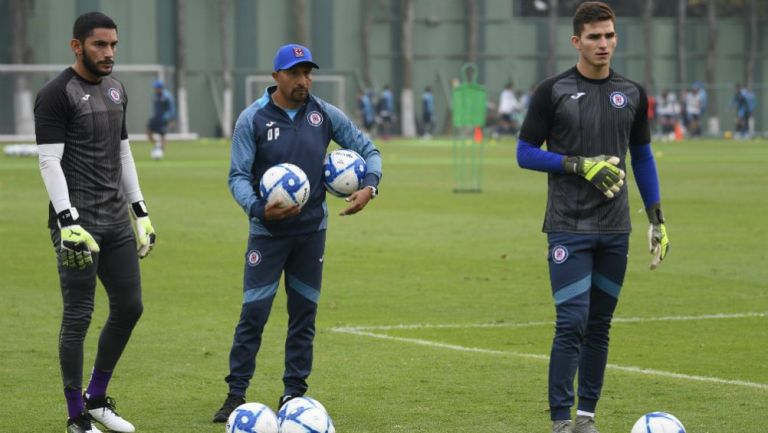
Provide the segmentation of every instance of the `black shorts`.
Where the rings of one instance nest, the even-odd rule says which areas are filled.
[[[151,132],[158,133],[162,135],[165,135],[167,127],[167,122],[161,119],[152,118],[147,122],[147,127]]]

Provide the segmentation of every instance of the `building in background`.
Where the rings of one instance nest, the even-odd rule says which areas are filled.
[[[465,62],[474,61],[479,67],[479,82],[495,95],[512,79],[523,90],[544,79],[551,59],[557,71],[576,63],[566,39],[558,36],[554,51],[548,41],[552,29],[558,34],[570,34],[572,9],[579,0],[560,0],[553,28],[546,0],[388,0],[133,0],[0,0],[0,98],[5,101],[26,100],[18,90],[20,73],[30,96],[48,79],[56,74],[55,67],[73,63],[67,51],[72,19],[86,10],[101,10],[119,21],[119,59],[115,74],[130,89],[129,131],[142,134],[150,105],[146,90],[156,78],[163,78],[179,103],[179,128],[203,136],[219,136],[231,131],[232,114],[240,111],[271,82],[270,53],[287,41],[308,45],[325,67],[317,71],[313,91],[344,109],[354,109],[357,91],[370,88],[378,92],[386,82],[391,86],[401,114],[405,103],[418,107],[418,99],[422,88],[432,86],[435,103],[435,133],[445,132],[450,101],[450,83]],[[676,2],[655,2],[651,40],[653,56],[649,93],[656,94],[662,87],[677,90],[696,80],[704,81],[725,130],[732,122],[732,111],[728,106],[734,84],[753,76],[752,88],[759,102],[754,122],[756,131],[768,130],[768,111],[764,110],[768,77],[768,32],[757,32],[756,55],[749,55],[750,31],[745,24],[748,7],[720,7],[714,81],[710,86],[705,78],[708,27],[706,12],[702,2],[690,2],[684,31],[686,44],[686,83],[678,83],[677,36]],[[646,65],[641,1],[617,0],[610,4],[623,13],[614,68],[628,75],[641,77]],[[0,104],[0,136],[29,130],[22,127],[24,103]],[[9,73],[11,63],[28,63],[55,68],[47,71]],[[757,1],[757,28],[766,27],[768,5]],[[26,26],[19,26],[12,14],[22,4]],[[14,50],[20,40],[13,35],[23,34],[24,50]],[[184,83],[185,98],[179,98],[177,84]],[[179,63],[185,80],[178,80],[176,73]],[[394,131],[408,131],[397,124]],[[226,91],[231,82],[231,98]]]

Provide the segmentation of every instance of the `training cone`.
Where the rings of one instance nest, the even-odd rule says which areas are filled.
[[[483,139],[483,135],[482,128],[480,127],[475,127],[474,131],[474,135],[473,138],[475,143],[481,143]]]
[[[675,122],[674,133],[674,140],[676,141],[680,141],[684,139],[683,129],[680,123],[678,121],[676,124]]]

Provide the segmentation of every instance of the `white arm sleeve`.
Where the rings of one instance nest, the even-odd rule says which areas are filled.
[[[135,164],[131,150],[129,140],[126,139],[121,141],[120,152],[120,156],[122,168],[122,177],[121,181],[124,192],[129,202],[132,203],[143,200],[143,197],[140,188]]]
[[[42,177],[52,204],[54,209],[57,214],[72,207],[71,204],[68,191],[67,182],[61,167],[61,161],[64,151],[64,143],[56,143],[54,144],[44,144],[38,146],[39,165]]]

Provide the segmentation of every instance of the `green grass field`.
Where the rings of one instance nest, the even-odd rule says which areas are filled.
[[[308,394],[325,403],[341,433],[546,432],[550,429],[546,390],[547,364],[554,315],[546,264],[546,238],[540,231],[546,196],[546,175],[518,169],[512,141],[487,146],[482,194],[453,194],[450,141],[380,141],[385,173],[378,198],[357,216],[338,217],[343,201],[328,196],[331,213],[313,373]],[[617,313],[598,423],[604,433],[627,433],[641,414],[662,409],[679,417],[691,433],[768,433],[768,237],[765,230],[768,211],[768,141],[693,141],[655,144],[671,246],[669,257],[657,271],[648,271],[645,212],[630,173],[629,183],[634,227],[628,271]],[[133,144],[142,186],[159,237],[156,249],[142,264],[145,312],[109,386],[119,410],[144,433],[222,432],[225,428],[209,421],[226,394],[227,357],[241,302],[242,262],[247,236],[247,220],[227,189],[229,145],[221,140],[171,144],[164,161],[150,161],[148,143]],[[47,198],[35,159],[0,157],[0,294],[0,387],[4,402],[0,409],[0,433],[63,432],[66,418],[57,354],[61,301],[53,252],[46,226]],[[282,390],[282,350],[286,319],[284,293],[279,292],[247,399],[274,405]],[[98,287],[96,310],[86,344],[86,378],[90,371],[99,331],[107,313],[105,292]]]

